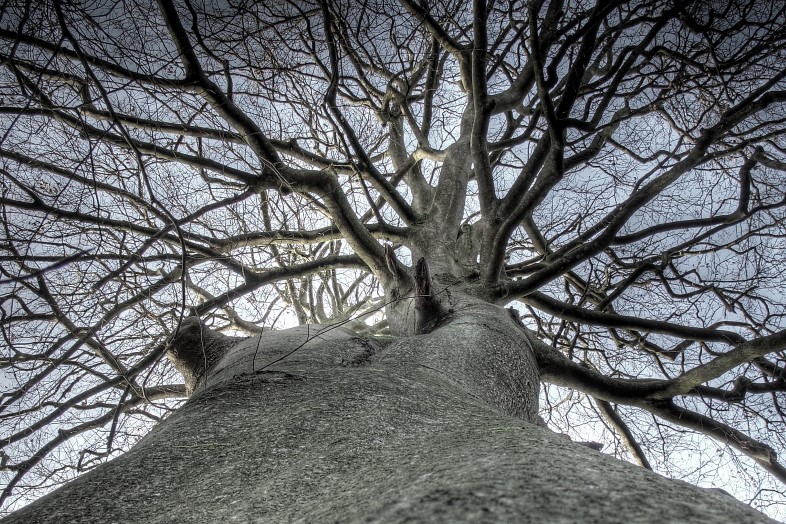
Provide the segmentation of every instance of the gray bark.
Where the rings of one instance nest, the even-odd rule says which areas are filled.
[[[425,335],[384,339],[360,337],[340,327],[305,326],[281,332],[267,332],[234,345],[196,386],[192,398],[130,451],[5,519],[4,523],[116,522],[133,523],[208,522],[505,522],[772,522],[760,513],[726,495],[668,479],[577,445],[537,425],[538,370],[523,332],[503,309],[477,304],[454,312],[450,322]]]

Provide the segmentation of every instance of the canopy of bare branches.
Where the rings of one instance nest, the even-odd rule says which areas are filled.
[[[553,429],[605,443],[604,451],[674,477],[725,488],[758,507],[786,516],[786,9],[785,1],[399,0],[218,0],[12,1],[0,5],[0,439],[0,503],[12,509],[128,448],[186,398],[184,381],[164,356],[172,336],[191,313],[231,337],[308,323],[342,323],[363,334],[405,336],[426,329],[411,320],[432,304],[411,297],[451,291],[502,306],[513,304],[521,323],[540,339],[541,415]]]

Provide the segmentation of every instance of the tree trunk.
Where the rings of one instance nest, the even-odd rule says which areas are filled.
[[[235,344],[195,387],[193,398],[130,451],[10,516],[4,523],[83,522],[353,522],[358,521],[675,522],[772,522],[765,516],[724,494],[673,481],[570,442],[537,425],[538,371],[524,331],[499,307],[478,304],[453,315],[450,322],[425,335],[385,339],[360,337],[341,327],[304,326],[281,332],[268,332]]]

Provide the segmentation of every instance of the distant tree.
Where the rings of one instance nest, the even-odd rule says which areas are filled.
[[[670,476],[724,488],[769,513],[784,515],[786,468],[777,458],[786,451],[786,7],[779,1],[516,1],[186,0],[79,2],[17,1],[0,6],[0,202],[2,206],[0,262],[2,504],[11,510],[127,449],[202,384],[213,360],[180,358],[186,384],[167,359],[179,360],[172,335],[199,326],[197,315],[215,332],[245,337],[298,324],[340,325],[366,337],[435,336],[476,310],[520,325],[520,351],[538,365],[517,378],[540,391],[540,403],[525,390],[504,410],[574,438],[601,442],[604,452]],[[478,337],[492,336],[494,325],[477,323]]]

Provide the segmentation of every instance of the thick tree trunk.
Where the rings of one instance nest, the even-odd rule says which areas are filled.
[[[342,328],[302,327],[282,332],[269,332],[236,344],[196,387],[192,399],[128,453],[83,476],[3,521],[8,523],[79,522],[314,522],[397,521],[636,522],[768,522],[766,517],[726,495],[672,481],[572,443],[535,424],[539,373],[523,332],[502,309],[487,305],[467,308],[430,334],[387,340],[359,337]]]

